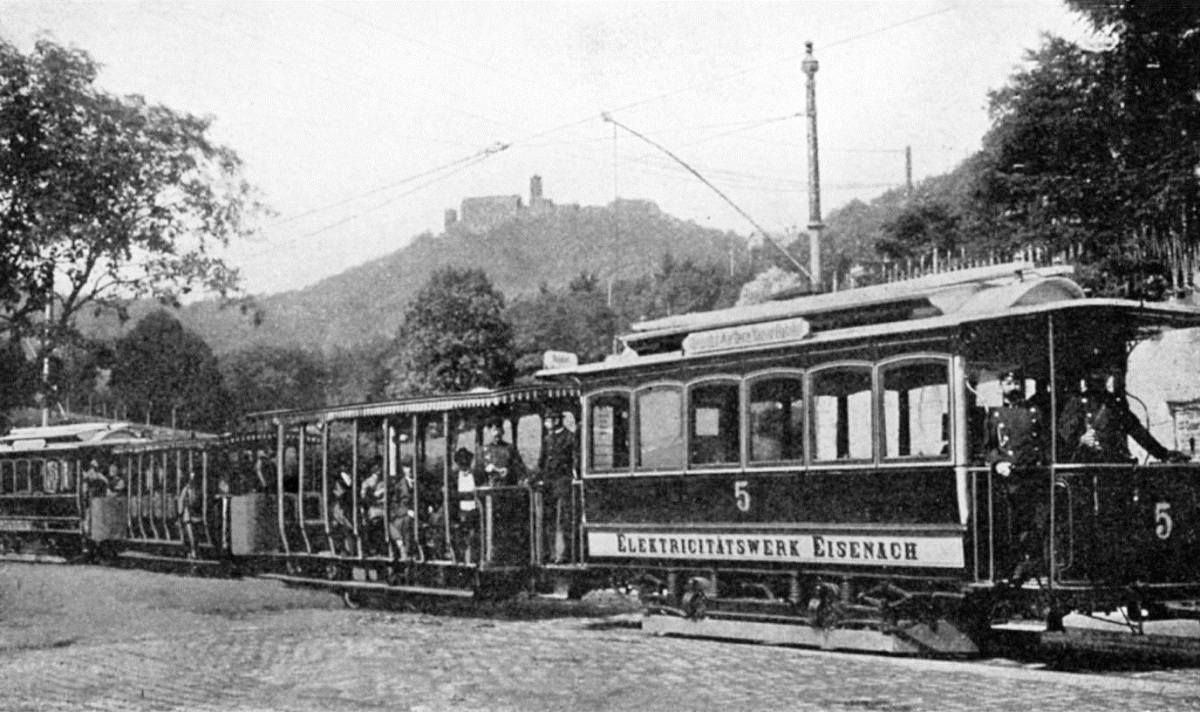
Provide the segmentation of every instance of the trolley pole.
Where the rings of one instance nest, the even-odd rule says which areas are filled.
[[[815,75],[820,66],[813,56],[813,43],[809,40],[806,44],[806,55],[801,67],[806,76],[806,102],[808,167],[809,220],[808,227],[810,242],[810,288],[813,293],[822,291],[820,248],[820,238],[824,225],[821,218],[816,105]]]

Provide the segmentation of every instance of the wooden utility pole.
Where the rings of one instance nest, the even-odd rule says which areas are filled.
[[[806,55],[801,67],[807,77],[806,88],[807,143],[808,151],[809,232],[810,242],[810,287],[813,292],[822,291],[821,263],[820,256],[821,233],[824,227],[821,217],[816,105],[815,90],[815,75],[819,67],[818,63],[813,56],[813,44],[810,40],[806,44]]]
[[[911,199],[913,191],[912,164],[912,154],[911,145],[905,147],[905,163],[906,185],[906,197]]]

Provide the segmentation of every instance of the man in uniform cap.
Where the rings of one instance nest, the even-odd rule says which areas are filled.
[[[569,548],[573,534],[571,500],[571,489],[576,470],[576,451],[574,434],[565,428],[563,412],[553,408],[546,412],[544,419],[545,431],[538,464],[539,475],[546,485],[545,519],[548,523],[547,532],[550,536],[549,549],[555,563],[562,563]]]
[[[1048,477],[1042,468],[1048,463],[1049,439],[1046,417],[1039,407],[1025,397],[1025,378],[1021,368],[1010,368],[1002,372],[999,379],[1003,400],[1001,406],[988,410],[985,449],[988,463],[1007,485],[1010,530],[1000,532],[1002,539],[1008,538],[1009,557],[1015,561],[1013,575],[1018,580],[1041,566],[1048,522]]]
[[[1102,363],[1093,365],[1085,372],[1083,390],[1069,399],[1063,409],[1058,421],[1059,430],[1060,460],[1065,462],[1086,463],[1128,463],[1132,459],[1127,442],[1130,436],[1152,456],[1160,461],[1182,463],[1190,460],[1186,454],[1170,450],[1157,441],[1130,410],[1125,399],[1109,391],[1107,387],[1108,378],[1120,370]]]

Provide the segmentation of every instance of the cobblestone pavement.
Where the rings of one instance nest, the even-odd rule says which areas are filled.
[[[0,567],[0,710],[347,710],[370,709],[429,710],[913,710],[1135,710],[1200,708],[1200,669],[1100,674],[1059,673],[1001,661],[979,663],[904,659],[655,637],[641,633],[634,615],[584,616],[563,614],[483,617],[449,613],[341,610],[335,597],[259,581],[210,581],[106,569]]]

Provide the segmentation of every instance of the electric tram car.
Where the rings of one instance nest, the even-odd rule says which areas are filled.
[[[60,562],[84,555],[90,543],[86,522],[90,497],[95,488],[84,475],[98,476],[116,467],[111,454],[113,449],[124,444],[143,442],[149,437],[144,430],[131,424],[103,422],[15,429],[0,438],[0,559]]]
[[[654,606],[645,627],[661,632],[897,652],[974,653],[994,628],[1031,622],[1054,631],[1068,612],[1187,615],[1200,591],[1200,466],[1152,441],[1124,405],[1127,353],[1138,343],[1173,328],[1200,327],[1200,310],[1189,306],[1091,298],[1066,276],[1069,266],[1034,268],[1030,263],[973,268],[852,290],[638,323],[615,358],[541,373],[547,379],[568,379],[579,385],[585,562],[594,569],[625,570],[638,577]],[[985,429],[989,412],[1001,405],[1000,374],[1020,368],[1023,402],[1044,412],[1042,460],[1006,477],[987,463]],[[1121,420],[1120,447],[1105,458],[1073,455],[1063,433],[1065,412],[1081,392],[1081,380],[1099,369],[1111,413],[1092,416]],[[1131,459],[1126,444],[1132,434],[1170,462]]]
[[[1067,416],[1084,382],[1099,370],[1107,404],[1124,403],[1127,357],[1133,347],[1168,330],[1200,326],[1200,308],[1087,297],[1067,275],[1071,268],[1014,263],[940,273],[907,281],[643,322],[621,339],[622,352],[592,365],[561,358],[539,373],[536,384],[367,404],[255,414],[242,432],[204,440],[122,443],[105,454],[126,485],[121,493],[87,498],[77,489],[62,527],[106,557],[144,566],[164,562],[331,588],[352,602],[365,595],[499,597],[557,587],[576,597],[595,587],[634,586],[648,607],[644,627],[654,632],[898,653],[973,654],[1005,627],[1059,629],[1066,614],[1125,613],[1135,631],[1140,617],[1190,616],[1200,608],[1200,465],[1154,444],[1128,408],[1121,408],[1120,447],[1103,458],[1080,458],[1063,435]],[[1019,370],[1022,404],[1041,413],[1039,458],[1009,473],[990,457],[987,431],[1003,396],[1002,375]],[[559,413],[574,436],[579,457],[564,508],[551,515],[545,473],[538,469],[547,442],[541,419]],[[18,500],[45,486],[3,463],[3,521],[12,521]],[[513,477],[495,478],[482,471],[498,421],[500,442],[514,453]],[[1127,440],[1149,445],[1158,458],[1130,458]],[[30,531],[57,531],[48,524],[29,523]]]

